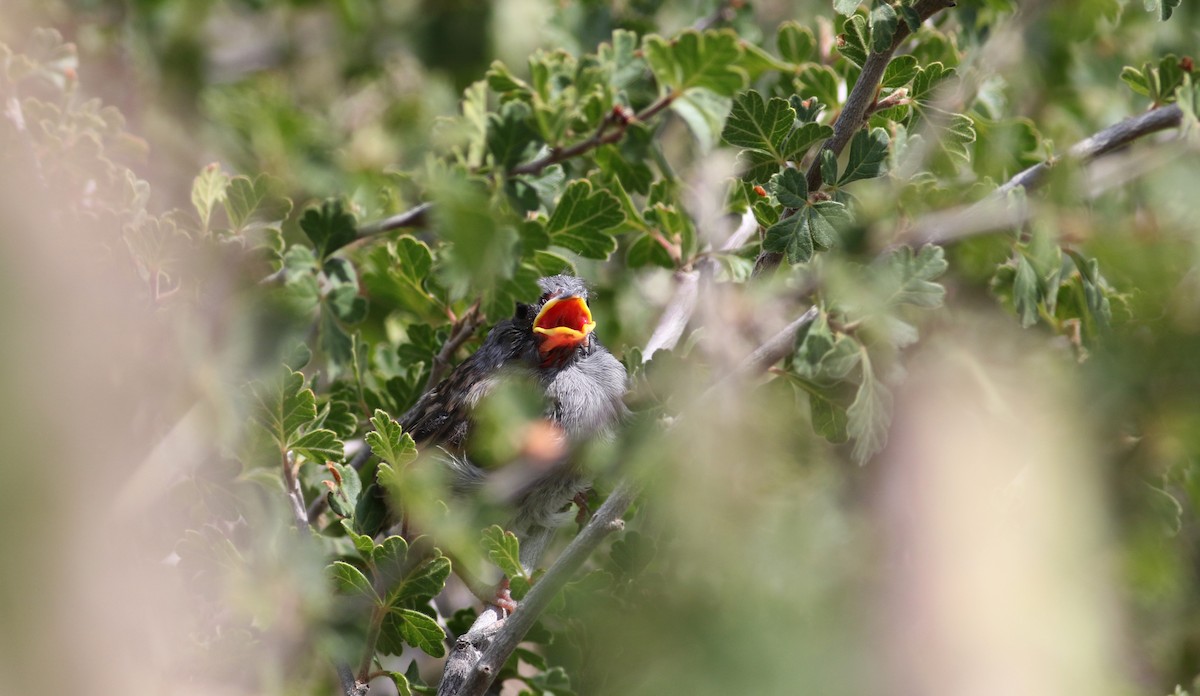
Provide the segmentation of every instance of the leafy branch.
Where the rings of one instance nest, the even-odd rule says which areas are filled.
[[[876,97],[886,69],[895,50],[911,34],[910,23],[905,21],[897,24],[889,44],[882,50],[873,50],[868,54],[860,75],[848,94],[844,107],[833,125],[834,134],[823,145],[821,149],[831,151],[834,156],[840,155],[855,133],[861,129],[876,103]],[[915,16],[914,25],[926,21],[939,11],[955,6],[954,0],[918,0],[910,9]],[[821,166],[822,159],[819,155],[811,162],[806,176],[809,190],[814,192],[819,190],[823,182]]]
[[[514,167],[509,170],[509,175],[530,174],[538,174],[548,167],[581,155],[601,146],[615,143],[623,138],[631,123],[647,121],[669,106],[680,94],[672,90],[638,113],[631,115],[621,106],[615,106],[602,120],[596,131],[588,138],[566,148],[550,148],[548,153],[532,161]]]

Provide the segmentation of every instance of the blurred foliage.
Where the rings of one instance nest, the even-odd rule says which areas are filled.
[[[519,567],[517,544],[493,500],[465,509],[395,421],[420,397],[444,345],[465,326],[474,334],[450,358],[465,357],[490,325],[537,296],[536,278],[568,270],[589,280],[599,335],[629,366],[634,417],[622,436],[622,473],[643,477],[646,491],[625,524],[564,590],[500,674],[526,693],[778,693],[880,689],[870,609],[860,601],[889,572],[871,552],[880,542],[873,500],[911,354],[931,335],[984,325],[963,317],[1003,315],[1024,346],[1067,374],[1082,394],[1112,531],[1105,554],[1122,625],[1120,679],[1110,693],[1168,693],[1200,676],[1200,245],[1197,88],[1193,59],[1200,19],[1192,3],[1095,0],[1024,6],[1005,0],[965,0],[923,22],[913,2],[820,2],[797,14],[790,3],[632,0],[620,2],[201,0],[17,0],[0,28],[0,168],[55,205],[50,224],[89,230],[77,242],[137,282],[136,301],[171,326],[198,404],[218,415],[199,469],[170,477],[182,520],[158,529],[198,607],[184,651],[229,693],[327,692],[335,686],[331,660],[360,665],[402,693],[429,691],[440,658],[473,617],[450,575],[508,577],[518,600],[542,576]],[[1006,199],[1033,212],[1026,224],[916,248],[906,243],[932,213],[982,200],[1015,175],[1115,121],[1176,103],[1183,125],[1084,167],[1054,167],[1045,186]],[[769,377],[727,398],[706,390],[775,329],[813,304],[819,311]],[[887,49],[901,29],[913,32],[887,67],[865,122],[842,152],[820,151],[871,53]],[[694,329],[680,346],[641,358],[676,273],[705,278]],[[482,460],[512,459],[536,409],[506,392],[480,410]],[[579,455],[598,473],[598,497],[613,485],[615,448],[598,446]],[[384,493],[402,504],[407,524],[395,534],[372,538]],[[142,425],[157,437],[169,433],[179,412],[165,408]],[[403,229],[383,230],[378,221],[431,203]],[[756,229],[730,249],[720,234],[742,219]],[[813,190],[805,173],[814,161],[825,184]],[[290,604],[274,605],[276,583]]]

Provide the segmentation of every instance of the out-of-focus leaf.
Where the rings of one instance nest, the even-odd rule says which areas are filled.
[[[339,199],[331,199],[323,202],[320,207],[309,208],[300,219],[300,227],[313,244],[318,259],[323,259],[347,244],[355,240],[357,235],[354,216],[344,211],[342,203]]]
[[[211,163],[205,167],[199,175],[194,179],[191,192],[191,200],[200,220],[202,231],[207,232],[213,208],[225,199],[229,178],[220,168],[217,163]]]
[[[891,419],[892,396],[889,390],[876,378],[866,350],[862,350],[862,380],[855,398],[847,411],[847,432],[854,440],[851,457],[860,464],[864,463],[883,448],[887,441],[887,435]]]
[[[808,61],[816,48],[816,40],[811,30],[790,19],[780,24],[776,36],[776,47],[782,59],[793,64],[801,64]]]

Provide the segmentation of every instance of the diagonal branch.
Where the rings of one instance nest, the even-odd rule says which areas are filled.
[[[622,139],[630,124],[641,121],[646,121],[668,107],[679,95],[672,90],[635,115],[631,115],[618,105],[603,119],[595,134],[573,145],[563,148],[551,148],[548,153],[532,161],[515,167],[508,171],[509,175],[528,174],[538,174],[547,167],[581,155],[603,145],[615,143]]]
[[[817,192],[823,184],[820,151],[829,150],[836,156],[840,154],[856,132],[861,129],[872,112],[883,76],[894,52],[911,33],[906,22],[901,21],[896,28],[891,44],[885,51],[869,53],[858,78],[848,94],[845,104],[833,125],[834,134],[824,143],[813,160],[806,175],[809,192]],[[923,23],[938,12],[955,5],[954,0],[918,0],[912,7]],[[763,251],[756,261],[754,274],[758,275],[764,271],[778,266],[784,256],[780,253]],[[789,209],[784,211],[781,217],[785,218],[796,214],[796,209]]]
[[[894,52],[909,35],[910,30],[906,22],[901,21],[896,28],[890,47],[880,52],[872,51],[865,60],[862,71],[847,97],[844,107],[833,125],[834,133],[823,145],[821,149],[832,151],[835,156],[840,154],[856,132],[862,128],[873,107],[886,68]],[[918,0],[912,8],[923,22],[941,10],[954,6],[953,0]],[[821,159],[819,155],[813,159],[807,173],[808,191],[817,191],[822,184]]]
[[[1142,137],[1179,126],[1182,121],[1182,109],[1177,105],[1170,105],[1134,116],[1107,128],[1073,145],[1064,157],[1051,159],[1032,166],[1019,173],[985,198],[973,204],[928,214],[917,220],[897,242],[918,245],[926,243],[944,244],[973,236],[1010,228],[1025,223],[1033,213],[1028,203],[1018,206],[1011,204],[1007,194],[1020,187],[1030,190],[1040,185],[1051,168],[1064,161],[1085,164],[1117,150]]]
[[[359,239],[380,234],[398,229],[426,227],[429,223],[429,212],[433,205],[427,202],[418,205],[408,210],[384,219],[360,226],[356,231]]]

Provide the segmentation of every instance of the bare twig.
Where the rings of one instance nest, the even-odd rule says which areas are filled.
[[[1120,148],[1146,135],[1180,126],[1183,111],[1176,103],[1129,118],[1099,132],[1075,144],[1068,150],[1067,159],[1084,163]],[[1030,189],[1039,184],[1046,173],[1058,162],[1054,159],[1028,167],[996,190],[996,195],[1003,195],[1019,187]]]
[[[602,121],[596,132],[587,139],[565,148],[551,148],[548,153],[530,162],[514,167],[509,171],[509,175],[526,174],[536,174],[548,167],[580,155],[603,145],[615,143],[623,137],[630,124],[636,121],[646,121],[665,109],[679,96],[672,91],[664,95],[652,104],[633,116],[616,107]]]
[[[293,455],[285,451],[282,456],[282,473],[286,491],[291,505],[295,523],[297,528],[303,530],[309,528],[309,521],[298,477],[296,475]]]
[[[648,361],[658,350],[672,348],[677,344],[694,312],[699,290],[700,271],[676,271],[675,278],[676,284],[674,293],[665,308],[659,322],[645,347],[643,359]]]
[[[429,212],[433,205],[427,202],[418,205],[406,211],[381,220],[363,225],[358,228],[357,233],[359,238],[367,237],[398,229],[418,227],[426,227],[429,223]]]
[[[434,358],[430,374],[421,393],[427,392],[439,383],[451,366],[451,360],[455,352],[472,337],[484,320],[480,312],[480,302],[476,301],[452,324],[450,336]]]
[[[1113,152],[1144,136],[1179,126],[1182,121],[1182,111],[1178,105],[1171,105],[1131,117],[1073,145],[1065,157],[1048,160],[1023,170],[981,201],[970,205],[929,214],[917,220],[898,242],[913,244],[933,243],[944,244],[968,237],[1018,226],[1029,220],[1032,214],[1029,202],[1019,206],[1008,200],[1007,194],[1020,187],[1030,190],[1041,184],[1051,167],[1056,166],[1062,161],[1086,163]]]
[[[701,32],[731,21],[735,18],[737,10],[744,4],[743,0],[725,0],[717,4],[719,5],[708,15],[697,20],[692,26],[693,29]]]

